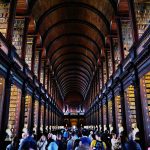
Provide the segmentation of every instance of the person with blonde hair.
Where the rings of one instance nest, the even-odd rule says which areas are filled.
[[[40,139],[37,143],[37,150],[45,150],[46,149],[47,141],[46,136],[42,135]]]

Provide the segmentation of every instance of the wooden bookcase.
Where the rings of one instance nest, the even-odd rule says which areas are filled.
[[[9,10],[10,4],[9,3],[5,3],[1,1],[0,2],[0,31],[3,35],[5,38],[7,34],[8,22],[9,14]]]
[[[125,89],[125,93],[126,107],[127,117],[130,128],[133,128],[136,124],[137,126],[136,117],[136,110],[135,101],[134,86],[131,85],[126,88],[128,89]]]
[[[19,126],[20,109],[21,99],[21,89],[20,89],[15,85],[14,84],[11,88],[10,102],[9,109],[9,116],[8,123],[8,127],[11,131],[13,135],[17,134]]]
[[[17,51],[16,51],[19,56],[21,57],[22,51],[22,43],[23,37],[24,25],[25,19],[23,18],[15,18],[14,27],[13,34],[13,38],[12,43],[15,47]]]

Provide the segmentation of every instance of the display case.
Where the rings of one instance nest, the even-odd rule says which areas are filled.
[[[39,105],[39,101],[37,100],[35,100],[34,105],[34,129],[36,135],[37,133],[37,129],[38,123],[38,119]]]
[[[119,44],[118,40],[119,42],[118,38],[113,38],[113,46],[114,54],[115,68],[117,70],[119,63],[120,65],[121,58],[119,48]]]
[[[9,14],[9,10],[10,4],[5,2],[5,3],[0,0],[0,31],[3,35],[5,38],[7,34],[8,22]]]
[[[118,96],[115,96],[115,106],[116,110],[115,108],[116,113],[116,117],[118,128],[121,124],[122,126],[122,118],[123,120],[122,115],[121,102],[121,100],[120,95],[116,95]]]
[[[31,116],[32,102],[32,96],[30,95],[26,95],[25,100],[25,107],[24,120],[24,128],[28,129],[31,122]]]
[[[7,131],[10,130],[8,131],[12,133],[12,135],[13,135],[17,134],[19,126],[20,109],[21,103],[21,89],[19,88],[15,85],[14,84],[11,88],[10,102],[9,109],[9,114],[8,123],[8,127]]]
[[[16,51],[19,56],[21,57],[22,51],[22,43],[23,37],[24,25],[25,19],[23,18],[18,18],[20,17],[16,18],[15,19],[14,25],[13,36],[12,43],[15,47],[17,51]]]
[[[30,70],[31,70],[32,56],[32,51],[33,41],[33,37],[28,35],[27,38],[26,50],[25,57],[25,61],[28,65]]]
[[[150,24],[150,4],[149,0],[134,0],[134,5],[136,17],[137,26],[138,30],[139,37],[143,36],[142,35],[148,27]]]
[[[135,101],[134,86],[130,85],[131,86],[128,86],[124,93],[125,93],[126,106],[127,114],[127,118],[129,119],[128,122],[130,127],[133,128],[136,124],[137,126],[136,119],[136,110]]]
[[[44,105],[42,103],[41,108],[40,121],[40,131],[43,132],[43,128],[44,120]]]
[[[2,114],[3,108],[4,99],[5,89],[5,78],[1,76],[0,77],[0,125],[1,123]]]
[[[122,35],[123,43],[124,55],[124,59],[129,53],[129,51],[133,43],[132,28],[131,21],[129,20],[123,20],[121,21],[122,29]]]
[[[143,76],[140,80],[140,84],[141,88],[140,87],[141,93],[142,104],[144,117],[143,117],[145,124],[144,123],[145,127],[145,130],[147,134],[147,140],[150,146],[150,72],[149,72]]]

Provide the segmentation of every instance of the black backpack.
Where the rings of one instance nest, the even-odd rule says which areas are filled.
[[[95,150],[104,150],[104,146],[102,141],[96,141]]]

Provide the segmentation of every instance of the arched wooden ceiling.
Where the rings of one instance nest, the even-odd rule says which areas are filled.
[[[105,44],[105,37],[110,34],[110,26],[111,20],[114,15],[114,10],[112,0],[36,0],[33,4],[32,11],[32,15],[36,22],[36,32],[41,34],[42,43],[46,50],[46,56],[48,60],[49,58],[50,65],[55,76],[64,95],[65,96],[73,92],[78,92],[84,97],[86,92],[95,72],[97,65],[98,60],[102,54],[101,51]]]

